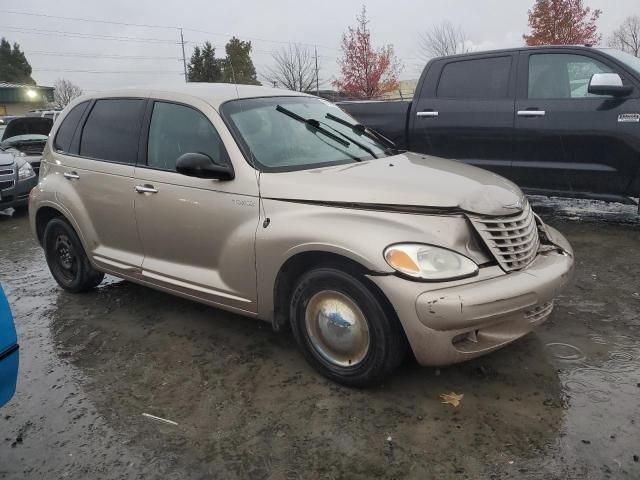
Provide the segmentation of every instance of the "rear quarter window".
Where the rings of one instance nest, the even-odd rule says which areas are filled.
[[[84,125],[80,145],[80,156],[119,163],[135,164],[138,152],[139,136],[146,100],[140,99],[101,99],[95,103]]]
[[[82,102],[74,107],[66,116],[63,120],[62,123],[58,129],[54,142],[54,146],[55,150],[67,153],[70,153],[71,143],[79,123],[89,103],[90,102]]]
[[[443,67],[437,90],[437,97],[472,99],[470,98],[487,99],[504,98],[508,96],[508,90],[512,59],[510,55],[500,57],[464,60],[448,63]]]

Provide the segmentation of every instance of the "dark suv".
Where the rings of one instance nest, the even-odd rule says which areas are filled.
[[[346,102],[339,105],[364,124],[378,130],[410,150],[459,160],[497,172],[531,191],[558,192],[578,195],[619,197],[638,196],[640,189],[640,59],[614,49],[571,46],[549,46],[472,53],[434,59],[427,64],[420,79],[412,102]]]

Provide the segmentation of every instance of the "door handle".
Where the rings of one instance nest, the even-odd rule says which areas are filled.
[[[159,191],[152,185],[147,184],[143,185],[136,185],[134,188],[135,192],[140,193],[156,193]]]
[[[546,111],[542,110],[519,110],[517,113],[518,116],[527,117],[542,117],[546,115]]]
[[[75,179],[79,179],[81,177],[75,172],[64,172],[63,175],[66,179],[71,180]]]
[[[439,112],[435,111],[421,111],[417,112],[417,114],[418,117],[437,117],[439,116]]]

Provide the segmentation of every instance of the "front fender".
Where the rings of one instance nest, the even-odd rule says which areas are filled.
[[[403,242],[425,243],[442,246],[461,252],[479,263],[484,263],[489,260],[481,247],[477,245],[467,220],[462,215],[456,216],[407,214],[325,206],[274,200],[264,200],[264,213],[270,222],[261,223],[256,234],[256,263],[259,305],[259,316],[267,321],[273,318],[274,303],[273,286],[282,267],[290,258],[301,253],[318,252],[336,254],[357,263],[370,272],[381,273],[393,273],[383,256],[384,249],[391,244]]]

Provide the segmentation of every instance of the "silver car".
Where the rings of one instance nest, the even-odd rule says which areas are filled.
[[[409,349],[421,365],[444,365],[471,359],[499,348],[523,336],[549,317],[554,299],[567,280],[574,264],[571,247],[562,235],[535,216],[519,187],[492,173],[459,163],[397,150],[387,139],[360,125],[333,104],[313,96],[263,87],[217,84],[188,84],[180,86],[127,90],[82,97],[65,109],[53,130],[44,153],[39,183],[31,195],[30,221],[55,280],[65,289],[77,293],[98,286],[105,273],[271,323],[276,330],[290,328],[306,359],[322,374],[345,385],[362,386],[378,383],[398,367]]]

